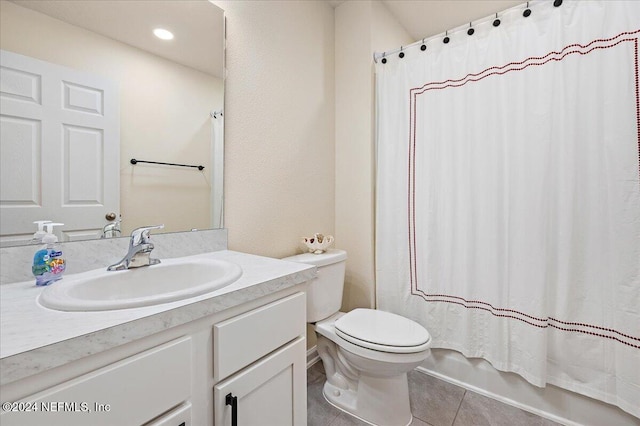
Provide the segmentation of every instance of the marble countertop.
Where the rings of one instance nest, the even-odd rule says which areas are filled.
[[[242,276],[232,284],[216,291],[184,300],[146,307],[94,312],[63,312],[47,309],[38,304],[37,297],[44,288],[35,286],[32,281],[4,285],[0,286],[0,384],[6,384],[96,353],[205,317],[310,280],[316,276],[316,267],[226,250],[190,256],[194,258],[206,257],[225,260],[241,266],[243,270]],[[64,281],[51,285],[61,285]]]

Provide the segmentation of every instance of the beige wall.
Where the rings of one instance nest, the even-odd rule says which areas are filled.
[[[375,180],[374,157],[374,91],[373,52],[394,48],[411,43],[412,39],[380,2],[363,0],[342,3],[335,9],[336,31],[336,131],[335,135],[336,155],[336,244],[348,251],[348,259],[342,310],[349,310],[359,307],[375,307],[374,224]]]
[[[116,82],[120,89],[121,141],[121,211],[123,218],[123,232],[127,233],[136,226],[164,223],[167,231],[210,227],[210,110],[222,108],[223,96],[223,82],[219,79],[161,58],[124,44],[5,1],[0,1],[0,48],[68,67],[100,75]],[[150,165],[133,166],[128,162],[131,158],[180,163],[200,163],[206,167],[203,173],[194,170]]]
[[[229,248],[274,257],[283,257],[300,251],[298,239],[316,232],[335,235],[337,247],[349,251],[349,257],[343,305],[345,309],[374,304],[373,228],[373,80],[372,53],[381,39],[393,46],[407,41],[406,35],[383,6],[369,1],[346,2],[334,10],[324,1],[213,1],[224,10],[227,22],[227,70],[225,110],[225,226],[229,228]],[[310,347],[315,341],[313,333],[308,333]],[[379,35],[373,35],[374,24]]]
[[[325,1],[216,1],[215,4],[225,10],[227,38],[226,64],[227,68],[225,110],[225,225],[229,230],[229,249],[279,258],[301,252],[299,240],[316,232],[335,234],[334,55],[334,11]],[[315,345],[315,332],[307,328],[307,348]]]
[[[316,232],[334,235],[334,190],[335,182],[334,151],[334,33],[333,10],[326,1],[212,1],[225,10],[227,39],[226,63],[227,69],[225,111],[225,225],[229,230],[229,249],[279,258],[299,252],[299,240]]]
[[[397,20],[384,4],[379,1],[372,1],[372,12],[372,31],[371,58],[374,52],[382,52],[392,50],[412,43],[416,41],[410,35],[407,31]],[[452,8],[453,4],[447,7]]]

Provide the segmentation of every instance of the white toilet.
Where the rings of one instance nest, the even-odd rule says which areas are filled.
[[[323,362],[327,378],[323,393],[328,402],[340,409],[368,423],[379,426],[405,426],[411,424],[412,416],[410,409],[407,374],[429,356],[431,337],[425,328],[413,321],[398,315],[373,309],[356,309],[348,313],[340,312],[347,254],[341,250],[330,250],[322,254],[307,253],[286,258],[282,260],[315,265],[318,269],[318,277],[307,285],[307,322],[314,323],[317,336],[317,350]]]

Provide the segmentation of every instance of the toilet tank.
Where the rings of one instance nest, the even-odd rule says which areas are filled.
[[[317,266],[317,277],[307,283],[307,322],[316,322],[326,318],[338,312],[341,307],[347,254],[344,250],[331,249],[321,254],[306,253],[281,259],[288,261],[313,265]]]

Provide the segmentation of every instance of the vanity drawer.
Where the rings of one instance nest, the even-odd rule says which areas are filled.
[[[4,412],[0,417],[0,423],[4,426],[16,425],[21,426],[51,424],[109,426],[115,425],[142,424],[151,420],[172,408],[189,399],[191,391],[191,338],[182,338],[146,351],[79,377],[29,397],[23,398],[22,412]]]
[[[214,358],[214,377],[217,381],[225,378],[299,336],[304,335],[306,328],[306,297],[304,293],[297,293],[217,324],[213,326]]]

